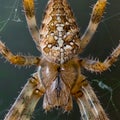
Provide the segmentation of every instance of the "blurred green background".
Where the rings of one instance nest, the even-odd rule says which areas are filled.
[[[37,51],[37,50],[35,45],[29,33],[26,23],[22,6],[22,0],[0,0],[0,39],[2,39],[13,53],[22,53],[25,55],[31,54],[32,55],[39,56],[41,52]],[[95,58],[100,58],[100,60],[104,60],[118,44],[120,39],[120,0],[109,0],[110,5],[107,5],[106,12],[102,21],[97,31],[92,40],[81,56],[83,57],[92,56]],[[107,71],[100,74],[96,74],[84,71],[84,73],[90,81],[96,93],[108,115],[111,120],[120,120],[120,56],[119,59],[111,69],[111,71]],[[5,62],[5,59],[0,59],[0,120],[3,120],[4,117],[11,105],[13,104],[21,89],[27,81],[31,74],[35,72],[36,68],[34,67],[27,68],[21,67],[21,68],[11,65],[7,62]],[[68,0],[74,12],[77,21],[81,31],[81,34],[83,34],[87,25],[89,21],[91,10],[90,6],[92,6],[97,0]],[[75,102],[74,105],[74,109],[68,114],[64,114],[60,111],[54,110],[46,114],[42,108],[42,98],[38,105],[34,114],[34,120],[80,120],[79,110]],[[46,5],[48,0],[35,0],[37,20],[39,26],[40,25],[44,9]],[[99,81],[106,85],[108,89],[104,89],[99,85]]]

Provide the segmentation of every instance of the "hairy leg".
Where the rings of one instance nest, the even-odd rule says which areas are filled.
[[[81,91],[83,94],[81,96],[77,97],[77,101],[81,114],[82,120],[109,120],[102,107],[100,104],[100,103],[91,87],[89,83],[87,85],[83,86],[82,85]]]
[[[85,59],[80,60],[80,62],[83,68],[84,68],[92,72],[102,72],[110,68],[110,67],[113,63],[117,61],[117,59],[120,55],[120,43],[113,51],[110,55],[110,56],[107,57],[104,61],[105,62],[100,62],[99,60],[95,60]]]
[[[34,6],[35,8],[34,4],[34,0],[23,0],[23,5],[25,13],[26,19],[28,26],[30,32],[34,41],[35,41],[36,45],[39,45],[40,37],[39,30],[37,26],[35,15],[35,13],[34,8],[35,10]]]
[[[44,93],[45,91],[42,85],[41,86],[41,82],[38,77],[37,74],[34,74],[29,80],[24,87],[20,94],[11,108],[5,117],[5,119],[3,120],[30,120],[31,117],[37,103],[41,97]]]
[[[39,57],[29,56],[18,55],[14,55],[0,40],[0,54],[2,54],[6,60],[7,60],[11,63],[17,65],[24,66],[26,66],[29,65],[27,66],[32,65],[39,65],[40,61],[40,58]]]
[[[81,51],[82,49],[81,53],[83,50],[87,45],[90,41],[92,37],[96,31],[97,28],[99,23],[100,23],[102,17],[106,6],[107,0],[98,0],[96,4],[94,5],[90,20],[87,28],[85,32],[81,38]]]

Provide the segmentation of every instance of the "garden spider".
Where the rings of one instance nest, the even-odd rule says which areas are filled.
[[[66,112],[70,111],[73,107],[72,100],[73,96],[75,98],[78,104],[80,111],[82,120],[109,120],[95,94],[85,76],[81,72],[81,68],[84,68],[90,71],[94,72],[98,72],[100,73],[108,69],[117,59],[120,54],[120,44],[116,47],[109,57],[107,57],[102,63],[98,60],[93,60],[86,58],[79,58],[78,55],[82,53],[87,45],[90,41],[97,28],[98,25],[104,12],[105,7],[107,3],[107,0],[98,0],[96,4],[94,5],[89,24],[85,32],[81,38],[79,35],[79,29],[76,24],[74,17],[69,5],[68,6],[67,0],[49,0],[43,21],[40,30],[38,28],[36,22],[34,8],[34,0],[23,0],[23,4],[28,27],[38,49],[42,54],[40,57],[28,56],[19,55],[15,55],[0,41],[0,52],[10,63],[21,66],[25,66],[36,65],[38,68],[37,72],[33,74],[26,84],[18,97],[6,116],[4,120],[30,120],[31,117],[37,103],[42,96],[44,96],[43,104],[43,108],[47,111],[55,107],[60,107]]]

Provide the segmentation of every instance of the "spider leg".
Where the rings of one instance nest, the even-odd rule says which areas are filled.
[[[39,44],[40,38],[39,30],[37,26],[35,15],[35,13],[34,8],[35,10],[34,5],[34,0],[23,0],[23,5],[25,13],[26,19],[30,33],[31,33],[32,37],[36,44],[37,46]]]
[[[113,51],[110,55],[110,56],[107,57],[104,61],[105,62],[101,62],[98,60],[83,59],[82,58],[81,63],[82,67],[83,67],[88,70],[92,72],[102,72],[108,69],[109,69],[110,66],[115,62],[116,62],[118,57],[119,57],[120,53],[120,43]]]
[[[25,66],[30,65],[38,65],[40,62],[40,58],[39,57],[29,56],[18,55],[14,55],[0,40],[0,54],[2,54],[6,60],[7,60],[11,63],[17,65],[24,66],[27,65]]]
[[[5,117],[5,119],[3,120],[30,120],[31,117],[37,103],[41,97],[44,93],[45,91],[41,83],[41,82],[38,77],[37,74],[34,74],[29,80],[24,87],[20,94],[11,108]]]
[[[98,0],[96,4],[94,5],[90,20],[87,28],[85,32],[81,38],[81,50],[83,50],[87,45],[90,41],[95,32],[97,28],[99,23],[100,23],[102,17],[106,6],[107,0]]]
[[[109,120],[104,111],[101,105],[100,104],[100,103],[91,87],[89,83],[87,85],[83,86],[82,86],[81,91],[83,94],[75,99],[77,99],[77,101],[81,114],[82,120]]]

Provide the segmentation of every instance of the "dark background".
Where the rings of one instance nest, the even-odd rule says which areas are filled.
[[[21,0],[0,0],[0,39],[2,39],[13,53],[22,53],[26,55],[30,54],[33,55],[38,56],[41,54],[37,50],[35,45],[29,33],[24,16]],[[96,33],[87,48],[86,48],[82,57],[92,56],[95,58],[99,58],[102,62],[106,58],[117,45],[120,39],[120,0],[109,0],[110,5],[107,5],[106,12],[102,21],[98,28]],[[113,67],[111,67],[111,71],[107,71],[100,74],[96,74],[85,71],[84,75],[85,74],[91,82],[92,85],[96,93],[108,115],[111,120],[120,120],[120,56],[118,62],[115,63]],[[0,120],[3,120],[4,116],[7,112],[10,107],[13,103],[21,90],[21,88],[27,81],[31,74],[35,72],[36,68],[35,67],[25,68],[21,67],[21,68],[11,65],[7,62],[5,62],[5,59],[0,59]],[[89,21],[90,14],[92,9],[90,8],[97,0],[68,0],[74,12],[76,19],[81,30],[81,34],[83,34],[85,30]],[[68,114],[64,114],[60,111],[53,110],[53,111],[46,114],[42,108],[42,98],[34,114],[35,120],[72,120],[72,119],[76,120],[80,120],[79,111],[76,102],[74,109]],[[37,19],[38,25],[40,25],[43,12],[48,0],[35,0],[36,6],[37,15]],[[98,84],[100,81],[104,83],[103,85],[107,85],[108,89],[104,89],[100,86]]]

